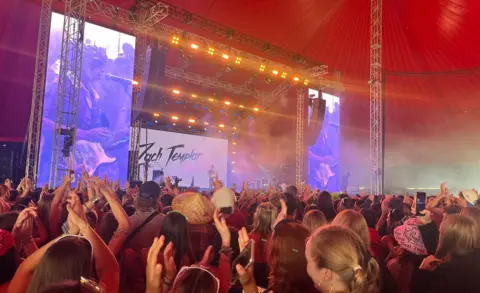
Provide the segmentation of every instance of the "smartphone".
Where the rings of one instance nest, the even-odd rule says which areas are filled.
[[[235,285],[239,278],[239,276],[236,269],[236,265],[239,264],[245,268],[247,270],[250,266],[254,265],[254,251],[255,243],[253,239],[250,239],[247,245],[243,250],[232,263],[231,275],[232,277],[231,281],[231,285]]]
[[[421,211],[425,210],[426,206],[426,192],[417,192],[416,195],[416,214],[419,215]]]
[[[232,207],[222,207],[224,208],[220,208],[220,212],[225,215],[225,214],[229,214],[229,215],[233,213],[233,211]]]

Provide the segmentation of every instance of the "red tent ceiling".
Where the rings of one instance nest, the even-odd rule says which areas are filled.
[[[265,0],[261,1],[255,0],[205,0],[201,1],[167,0],[166,2],[207,18],[231,27],[236,30],[249,34],[312,58],[342,71],[349,76],[366,77],[369,69],[369,38],[370,0]],[[443,71],[480,66],[480,39],[477,34],[480,27],[480,0],[391,0],[383,1],[384,69],[394,71]]]

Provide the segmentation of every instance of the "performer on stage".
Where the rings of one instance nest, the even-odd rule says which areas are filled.
[[[119,178],[118,164],[116,162],[123,148],[128,147],[128,132],[123,133],[119,136],[111,129],[111,124],[100,104],[102,97],[99,93],[99,81],[103,80],[105,67],[108,60],[105,49],[90,45],[85,45],[83,56],[84,56],[81,79],[78,112],[78,121],[76,129],[76,143],[75,160],[75,166],[68,166],[68,162],[73,160],[66,158],[60,164],[79,173],[85,168],[89,174],[101,176],[108,173],[110,178]],[[58,86],[58,69],[55,62],[49,69],[54,77],[46,83],[45,106],[43,121],[43,130],[40,162],[41,170],[47,170],[51,159],[51,146],[53,142],[53,132],[56,108],[56,101]],[[42,184],[48,181],[48,172],[40,172],[38,181]],[[68,72],[66,83],[73,83],[73,73]],[[110,94],[106,89],[101,89],[104,98]]]
[[[214,185],[214,183],[218,178],[218,173],[215,169],[214,165],[213,164],[208,172],[209,182],[209,188],[212,189]]]
[[[326,132],[322,132],[321,137],[317,143],[313,146],[309,148],[308,156],[308,160],[310,161],[309,173],[313,175],[313,182],[309,182],[312,188],[318,188],[321,190],[337,191],[338,187],[336,180],[336,172],[338,168],[338,162],[335,162],[330,149],[328,145],[328,137]]]

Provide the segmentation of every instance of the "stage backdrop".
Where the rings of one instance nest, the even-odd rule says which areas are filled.
[[[313,188],[318,188],[321,190],[327,190],[331,192],[336,192],[342,189],[346,189],[345,183],[342,182],[343,177],[340,170],[340,102],[338,97],[329,94],[323,93],[322,99],[326,100],[326,107],[321,132],[315,144],[308,147],[308,184]],[[313,96],[318,99],[319,92],[317,90],[309,89],[309,97]],[[312,110],[312,106],[308,106],[308,122],[310,122]]]
[[[112,181],[119,179],[122,183],[126,182],[128,167],[128,154],[131,111],[132,84],[133,72],[135,37],[89,23],[85,23],[84,44],[78,115],[75,171],[80,174],[84,166],[90,174],[102,176],[106,173]],[[45,91],[37,185],[41,186],[49,180],[53,134],[53,123],[55,119],[63,24],[64,16],[53,12],[52,16]],[[71,169],[70,162],[66,159],[60,163]]]
[[[141,129],[141,135],[139,161],[140,179],[144,180],[146,158],[149,163],[147,179],[158,181],[160,171],[163,170],[166,176],[176,176],[183,179],[179,186],[190,186],[193,180],[193,185],[202,188],[209,188],[209,181],[208,172],[213,166],[218,173],[219,179],[223,181],[227,185],[227,172],[228,140],[201,136],[147,129]]]

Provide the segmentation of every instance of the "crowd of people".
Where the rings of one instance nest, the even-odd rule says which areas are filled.
[[[265,191],[249,190],[246,183],[239,193],[216,181],[212,191],[180,190],[167,179],[164,187],[151,180],[135,186],[127,182],[125,191],[107,178],[90,177],[86,171],[73,189],[70,175],[65,177],[62,184],[54,190],[44,187],[40,190],[35,189],[27,177],[15,187],[9,179],[0,185],[0,293],[80,292],[213,293],[241,292],[290,293],[457,292],[480,292],[480,206],[472,199],[478,199],[478,191],[468,189],[457,196],[452,196],[444,183],[438,195],[428,197],[425,209],[418,209],[416,197],[408,195],[342,195],[335,199],[326,191],[313,190],[307,186],[290,186],[281,191],[271,187]]]

